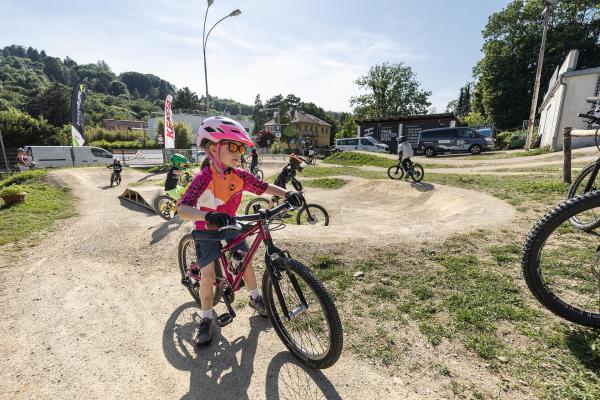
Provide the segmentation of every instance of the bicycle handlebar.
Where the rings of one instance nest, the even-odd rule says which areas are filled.
[[[580,113],[579,112],[578,117],[591,120],[592,121],[598,123],[600,123],[600,118],[597,117],[593,115],[584,113]]]
[[[220,231],[232,229],[233,230],[242,230],[244,226],[238,222],[253,222],[265,220],[268,220],[286,211],[294,209],[293,205],[292,207],[287,201],[272,209],[260,210],[259,213],[242,216],[238,216],[234,218],[234,224],[230,225],[224,226],[218,229]]]

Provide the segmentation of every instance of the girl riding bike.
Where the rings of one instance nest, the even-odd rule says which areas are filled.
[[[195,229],[192,233],[195,243],[198,266],[201,270],[200,295],[202,318],[197,334],[194,340],[198,345],[206,345],[212,340],[213,332],[213,289],[216,276],[215,271],[215,262],[220,256],[222,240],[231,241],[240,235],[239,231],[219,231],[219,228],[232,225],[244,191],[249,191],[256,194],[266,193],[286,198],[290,204],[302,206],[302,197],[298,193],[289,191],[260,180],[247,171],[237,168],[240,158],[246,151],[245,146],[254,146],[242,125],[231,119],[224,117],[211,117],[204,120],[198,131],[197,146],[206,150],[207,157],[202,163],[200,172],[193,180],[178,206],[178,214],[181,219],[195,221]],[[243,278],[250,292],[249,305],[263,317],[267,316],[265,305],[258,289],[254,270],[250,264],[244,273]],[[249,250],[247,243],[243,242],[234,250],[244,252]]]

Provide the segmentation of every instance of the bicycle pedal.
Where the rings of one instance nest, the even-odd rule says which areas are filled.
[[[189,288],[194,288],[198,286],[198,283],[196,282],[191,281],[190,279],[186,277],[181,280],[181,284]]]
[[[232,322],[234,318],[230,313],[226,313],[219,315],[216,319],[215,323],[220,327],[222,327],[226,326]]]

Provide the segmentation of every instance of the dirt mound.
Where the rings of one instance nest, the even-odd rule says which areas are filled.
[[[324,227],[290,225],[285,229],[274,233],[274,237],[287,238],[299,237],[320,242],[370,242],[379,243],[387,241],[422,241],[426,239],[438,239],[457,233],[463,233],[488,226],[498,226],[510,221],[515,215],[514,207],[494,197],[481,193],[438,184],[398,182],[389,180],[369,180],[345,177],[347,184],[340,189],[332,190],[307,188],[306,194],[307,202],[319,204],[326,208],[330,216],[330,226]]]

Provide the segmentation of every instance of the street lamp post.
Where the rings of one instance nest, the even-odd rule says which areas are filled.
[[[526,137],[525,150],[530,151],[530,144],[533,132],[536,113],[540,82],[544,56],[546,39],[552,8],[552,5],[558,0],[545,0],[546,6],[541,14],[544,18],[542,39],[541,42],[535,79],[530,112],[528,123],[528,128]]]
[[[208,86],[207,75],[206,52],[206,46],[208,38],[214,27],[224,20],[230,17],[239,16],[242,12],[238,9],[234,10],[229,14],[218,21],[210,28],[206,35],[206,22],[209,8],[214,2],[214,0],[207,0],[207,7],[204,20],[203,29],[203,46],[204,68],[205,77],[206,99],[206,113],[208,118],[209,112],[209,108],[210,104]]]

